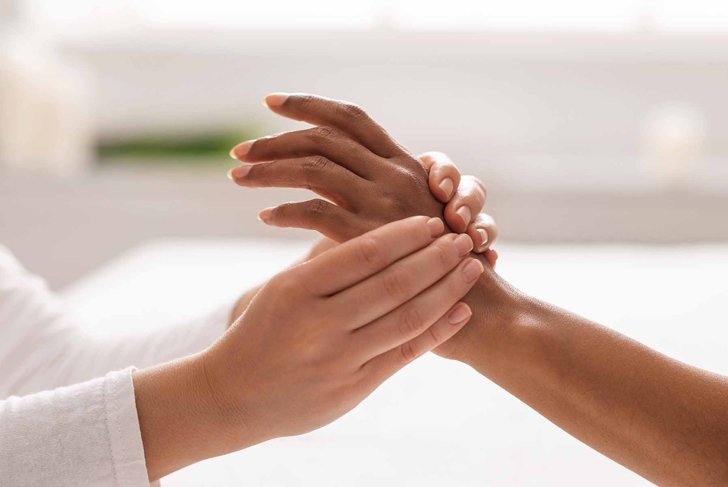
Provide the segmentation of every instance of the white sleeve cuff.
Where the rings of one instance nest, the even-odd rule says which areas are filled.
[[[90,381],[22,397],[12,397],[0,402],[0,471],[3,479],[8,485],[81,486],[149,486],[139,424],[136,411],[131,367]]]
[[[119,372],[112,372],[106,375],[104,382],[104,404],[106,411],[106,422],[109,438],[109,443],[117,485],[124,486],[149,485],[142,440],[136,407],[132,376],[133,368],[129,368]]]

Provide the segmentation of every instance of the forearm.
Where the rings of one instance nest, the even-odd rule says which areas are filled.
[[[664,356],[620,334],[577,316],[527,297],[513,290],[496,290],[492,283],[498,278],[490,275],[480,289],[480,303],[470,327],[467,350],[460,350],[461,358],[481,373],[519,398],[569,433],[618,462],[651,480],[661,484],[700,485],[724,485],[728,480],[728,382],[726,378],[691,367]],[[494,304],[492,293],[502,293],[497,301],[501,307]]]
[[[134,372],[133,379],[137,412],[142,438],[149,480],[153,481],[193,463],[241,449],[259,442],[251,438],[228,411],[222,411],[209,392],[201,353],[168,363]]]

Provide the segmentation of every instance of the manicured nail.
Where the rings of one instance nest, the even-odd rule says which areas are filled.
[[[231,169],[228,174],[231,179],[244,178],[250,171],[253,165],[242,165]]]
[[[268,223],[268,219],[269,220],[273,210],[273,208],[265,208],[259,212],[258,217],[259,220],[265,223]]]
[[[472,312],[470,308],[466,304],[462,303],[458,303],[452,310],[449,314],[447,318],[449,323],[453,325],[459,325],[461,324],[472,316]]]
[[[484,250],[488,242],[488,236],[487,232],[483,229],[478,229],[477,232],[481,239],[481,242],[479,246],[479,250]]]
[[[227,178],[231,180],[234,180],[234,178],[232,174],[233,169],[231,168],[227,173]]]
[[[290,95],[286,93],[273,93],[268,95],[264,99],[264,104],[268,107],[274,107],[281,106],[286,100]]]
[[[462,235],[458,235],[454,241],[454,244],[459,256],[462,257],[469,253],[473,248],[473,241],[469,236],[465,234],[460,234]]]
[[[471,217],[471,213],[469,208],[466,206],[461,206],[456,212],[456,214],[460,216],[466,228],[469,225]]]
[[[470,259],[470,261],[464,266],[463,271],[463,275],[467,283],[470,283],[474,281],[481,275],[484,270],[484,266],[479,260],[475,259]]]
[[[446,178],[439,184],[439,188],[445,193],[446,198],[450,198],[452,194],[454,188],[454,184],[452,179],[450,178]]]
[[[246,141],[239,144],[234,147],[230,152],[230,156],[231,158],[240,160],[244,158],[249,152],[251,148],[255,141],[251,139],[250,141]]]
[[[436,237],[442,234],[444,230],[444,225],[441,219],[437,218],[432,218],[427,221],[427,225],[432,237]]]

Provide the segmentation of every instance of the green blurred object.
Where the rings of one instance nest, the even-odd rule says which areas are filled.
[[[261,131],[249,129],[229,130],[211,133],[184,135],[152,135],[128,138],[123,140],[101,143],[98,147],[99,160],[103,163],[136,163],[189,164],[208,163],[219,159],[226,162],[230,149],[240,142],[258,137]]]

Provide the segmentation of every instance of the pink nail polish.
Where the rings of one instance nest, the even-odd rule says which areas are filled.
[[[470,211],[468,207],[466,206],[461,206],[456,212],[461,218],[462,219],[465,226],[466,228],[469,224],[472,216]]]
[[[230,157],[234,159],[242,160],[249,152],[251,148],[255,141],[251,140],[252,141],[246,141],[239,144],[233,148],[230,152]]]
[[[253,165],[243,165],[238,167],[231,169],[229,173],[232,179],[236,179],[235,178],[239,179],[244,178],[250,171]]]
[[[272,93],[267,95],[264,100],[264,104],[268,107],[277,107],[282,105],[288,98],[290,94],[284,93]]]
[[[468,284],[474,281],[481,275],[484,270],[484,266],[479,260],[475,259],[471,259],[464,267],[462,272],[465,280]]]
[[[439,186],[441,190],[445,193],[445,196],[449,199],[452,195],[453,190],[454,188],[454,184],[451,178],[445,178],[440,184]]]
[[[436,237],[442,234],[444,230],[444,225],[441,219],[437,218],[432,218],[427,221],[427,225],[432,237]]]
[[[268,208],[261,210],[258,215],[258,219],[263,222],[268,224],[268,220],[269,220],[273,210],[273,208]]]
[[[487,232],[483,229],[478,229],[477,232],[481,239],[481,242],[479,246],[479,250],[483,250],[487,244],[488,242],[488,236]]]
[[[473,243],[471,238],[466,234],[462,234],[455,237],[454,244],[459,256],[462,257],[468,254],[473,248]]]
[[[453,325],[458,325],[469,318],[472,314],[470,308],[466,305],[460,302],[450,313],[448,316],[448,322]]]

